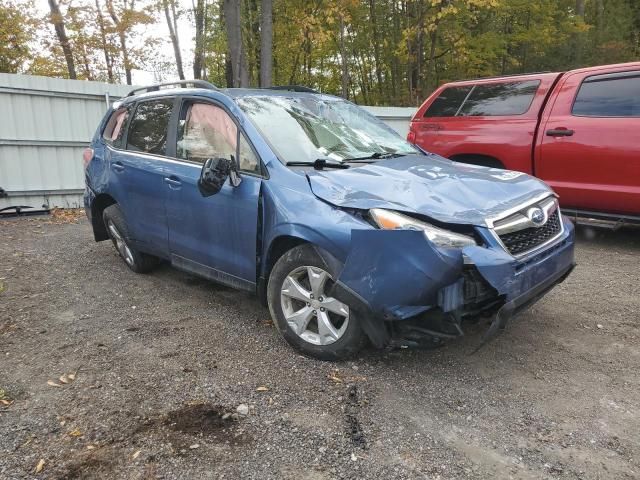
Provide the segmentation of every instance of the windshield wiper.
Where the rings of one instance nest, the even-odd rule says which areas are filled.
[[[318,170],[322,170],[325,168],[348,169],[350,166],[340,162],[336,162],[330,159],[319,158],[312,162],[297,161],[287,162],[285,166],[313,166],[314,169]]]
[[[358,163],[370,163],[365,161],[369,160],[373,160],[393,158],[404,156],[408,155],[406,154],[395,152],[389,152],[383,153],[379,152],[375,152],[370,155],[366,156],[344,159],[343,162]]]

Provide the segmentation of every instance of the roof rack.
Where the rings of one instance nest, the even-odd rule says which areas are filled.
[[[193,87],[214,90],[218,90],[218,88],[209,82],[202,80],[181,80],[171,82],[161,83],[149,86],[137,88],[130,91],[127,95],[127,97],[140,93],[159,91],[162,87],[177,86],[186,87],[191,84]]]
[[[272,90],[276,90],[296,92],[307,93],[314,93],[318,94],[319,92],[309,87],[296,85],[286,85],[282,86],[262,87],[263,89]]]

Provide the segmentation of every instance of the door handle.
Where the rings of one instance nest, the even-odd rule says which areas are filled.
[[[182,184],[179,178],[174,176],[170,176],[172,177],[164,177],[164,182],[168,184],[171,187],[180,187]]]
[[[122,163],[118,161],[119,162],[112,163],[112,169],[117,172],[121,172],[124,171],[125,167]]]
[[[567,136],[571,136],[574,134],[574,130],[564,128],[560,128],[554,129],[550,129],[546,131],[546,135],[549,136],[554,137]]]

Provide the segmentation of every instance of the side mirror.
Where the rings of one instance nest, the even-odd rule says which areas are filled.
[[[224,158],[216,157],[218,158],[210,158],[206,160],[202,168],[200,177],[198,181],[198,186],[201,193],[205,197],[217,194],[221,189],[229,177],[231,185],[235,187],[239,185],[241,180],[237,170],[236,164],[234,159]]]

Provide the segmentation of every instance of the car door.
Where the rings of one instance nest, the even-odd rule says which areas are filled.
[[[559,87],[559,92],[554,103],[547,107],[548,112],[538,135],[538,147],[536,151],[536,175],[552,186],[560,196],[562,206],[580,210],[627,214],[640,214],[640,116],[640,68],[628,66],[602,72],[578,72],[568,75]]]
[[[164,205],[165,190],[163,181],[164,175],[164,162],[169,156],[169,125],[175,100],[172,96],[137,102],[130,119],[127,123],[127,131],[123,142],[124,148],[112,148],[109,155],[110,177],[110,187],[124,214],[131,238],[140,250],[162,256],[167,256],[168,244],[168,230]]]
[[[222,105],[191,98],[183,98],[177,128],[176,161],[167,166],[168,170],[165,175],[165,200],[169,232],[169,245],[172,263],[176,266],[224,283],[251,290],[255,288],[256,276],[256,255],[259,194],[262,180],[260,163],[256,153],[232,115]],[[240,185],[233,187],[228,181],[216,195],[204,196],[197,187],[203,163],[209,158],[228,158],[239,164],[241,180]]]

